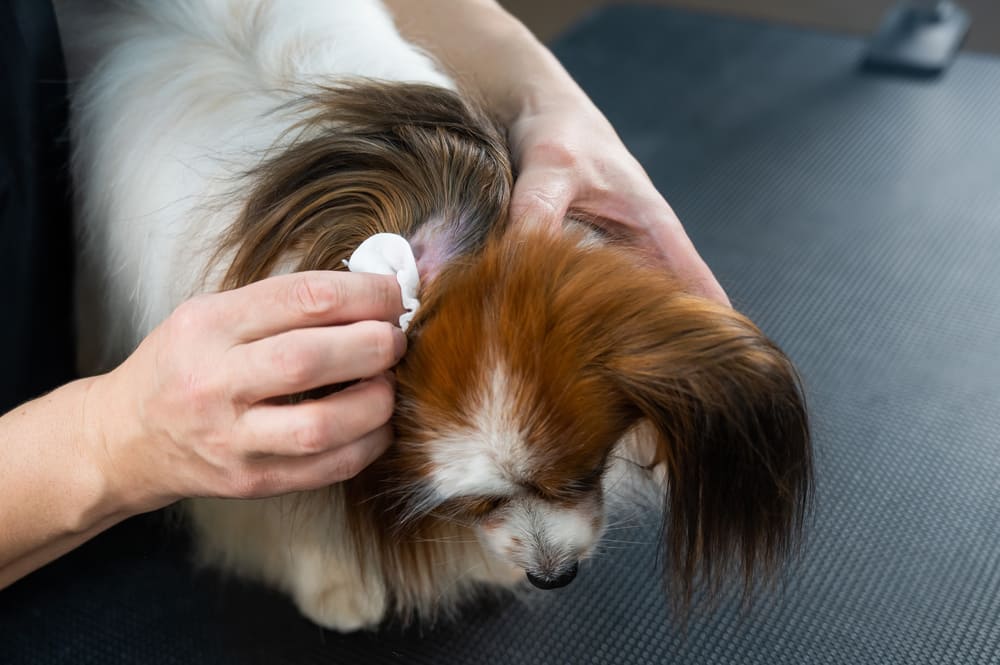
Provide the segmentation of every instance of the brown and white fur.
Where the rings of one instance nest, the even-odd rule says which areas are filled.
[[[374,626],[388,616],[429,619],[454,609],[479,589],[513,587],[526,577],[542,588],[565,585],[598,545],[609,509],[628,500],[636,483],[660,486],[668,578],[680,597],[687,597],[700,576],[715,584],[737,569],[747,587],[778,564],[795,541],[809,494],[811,459],[806,415],[794,367],[745,316],[686,292],[678,281],[579,223],[569,222],[562,236],[507,227],[513,172],[503,133],[425,53],[403,40],[378,0],[131,0],[57,3],[73,84],[74,174],[78,191],[82,352],[89,372],[114,365],[186,297],[293,270],[338,268],[360,242],[377,231],[403,234],[414,247],[422,280],[422,307],[410,330],[410,350],[398,368],[397,444],[359,477],[319,491],[261,501],[194,500],[187,505],[204,561],[284,590],[318,624],[345,631]]]

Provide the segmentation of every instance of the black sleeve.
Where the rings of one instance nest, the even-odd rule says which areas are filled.
[[[66,78],[55,18],[50,4],[43,0],[10,0],[0,3],[0,414],[74,377],[74,349],[72,287],[73,257],[69,188]]]

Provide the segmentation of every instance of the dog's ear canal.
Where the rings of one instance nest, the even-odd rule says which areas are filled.
[[[416,228],[409,239],[417,265],[421,285],[426,285],[434,279],[450,261],[462,254],[464,248],[458,247],[455,235],[455,224],[448,225],[442,220],[436,219],[426,221]]]
[[[425,235],[418,231],[410,240],[410,244],[416,263],[421,285],[425,285],[437,276],[444,264],[445,255],[441,253],[441,247],[427,240]]]
[[[617,351],[609,364],[627,399],[652,426],[654,459],[666,468],[664,525],[666,581],[675,599],[688,608],[694,589],[704,586],[712,595],[737,572],[746,601],[759,578],[769,579],[799,540],[812,486],[812,458],[807,414],[799,380],[790,360],[745,317],[714,303],[688,295],[678,295],[655,303],[653,311],[623,327]]]

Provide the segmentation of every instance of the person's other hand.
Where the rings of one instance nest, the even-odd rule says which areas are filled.
[[[651,249],[656,257],[694,292],[728,305],[730,300],[691,242],[674,212],[652,183],[642,167],[626,148],[606,118],[583,93],[565,97],[556,96],[525,108],[510,125],[509,134],[514,159],[519,169],[511,204],[511,217],[514,223],[533,224],[560,229],[567,212],[579,214],[618,236],[625,236],[638,246]]]
[[[392,324],[403,311],[395,277],[335,272],[307,272],[271,278],[231,291],[195,297],[179,306],[122,365],[93,383],[85,409],[107,481],[135,511],[153,509],[188,496],[262,497],[326,486],[354,475],[381,454],[392,441],[388,422],[394,406],[394,384],[388,371],[405,353],[405,335]],[[356,379],[361,381],[345,389],[318,399],[289,403],[281,397]]]

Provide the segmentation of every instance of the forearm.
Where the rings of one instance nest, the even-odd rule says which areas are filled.
[[[568,98],[577,103],[586,102],[587,98],[556,58],[523,24],[492,0],[385,0],[403,35],[433,54],[463,86],[476,92],[504,124],[509,126],[522,112],[535,110],[535,106]]]
[[[120,488],[112,484],[99,460],[99,444],[88,415],[87,404],[95,379],[83,379],[69,384],[17,408],[0,418],[0,520],[0,589],[61,555],[134,513]]]
[[[33,549],[15,554],[13,559],[0,562],[0,590],[71,551],[120,521],[123,517],[99,523],[82,532],[64,533],[54,536],[50,534],[38,534],[40,540],[50,536],[50,541],[42,543]]]

